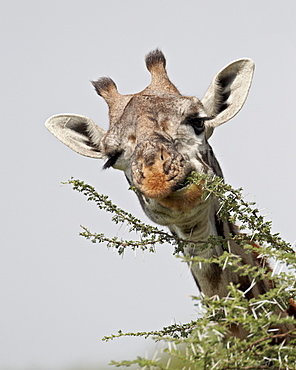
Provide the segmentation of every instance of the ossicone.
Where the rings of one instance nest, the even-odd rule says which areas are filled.
[[[147,69],[151,74],[151,82],[149,86],[142,93],[154,93],[152,94],[170,93],[180,95],[179,91],[177,89],[171,82],[168,77],[166,70],[166,60],[164,54],[159,49],[155,49],[148,54],[147,55],[145,60]]]
[[[161,65],[165,70],[166,64],[166,60],[164,54],[158,49],[156,49],[147,54],[147,55],[145,60],[147,69],[151,72],[154,66],[155,67],[157,65]]]
[[[120,95],[117,89],[117,87],[114,81],[110,78],[106,77],[102,77],[96,81],[91,81],[91,82],[95,89],[98,95],[102,96],[106,101],[108,104],[113,100],[119,97]]]

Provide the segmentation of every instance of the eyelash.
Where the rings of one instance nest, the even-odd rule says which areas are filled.
[[[111,155],[109,155],[109,157],[105,164],[103,165],[103,169],[107,169],[113,166],[116,162],[122,153],[122,151],[118,151],[120,152],[117,152]]]

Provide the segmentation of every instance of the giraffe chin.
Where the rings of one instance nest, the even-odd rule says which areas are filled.
[[[184,212],[190,209],[195,207],[201,202],[201,198],[203,193],[202,187],[198,185],[194,184],[189,184],[189,185],[173,192],[166,196],[162,197],[155,198],[156,201],[162,205],[175,211]]]

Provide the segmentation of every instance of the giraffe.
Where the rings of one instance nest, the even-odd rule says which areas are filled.
[[[167,226],[172,233],[180,238],[196,241],[205,240],[211,235],[228,239],[230,234],[238,234],[235,226],[227,222],[222,222],[218,215],[219,203],[217,199],[201,201],[202,189],[196,185],[186,185],[186,178],[193,171],[223,178],[222,170],[208,141],[215,128],[228,121],[240,111],[247,97],[253,77],[254,65],[252,59],[239,59],[229,64],[217,73],[202,100],[192,96],[183,96],[169,78],[166,71],[166,60],[164,54],[157,49],[146,55],[146,66],[151,75],[151,83],[141,92],[129,95],[121,95],[112,79],[104,77],[92,82],[96,91],[108,104],[110,125],[107,131],[99,127],[90,119],[81,115],[68,114],[54,115],[46,121],[46,128],[61,141],[79,154],[93,158],[105,159],[104,169],[112,167],[123,171],[129,184],[135,187],[137,196],[144,211],[149,218],[158,224]],[[257,297],[270,289],[268,281],[259,280],[255,285],[251,284],[251,277],[241,276],[230,268],[222,269],[216,264],[198,264],[190,263],[190,268],[194,279],[200,291],[209,296],[227,297],[228,292],[227,287],[229,283],[240,284],[240,289],[247,292],[246,299]],[[220,256],[223,252],[223,247],[218,245],[204,249],[197,245],[185,247],[184,254],[192,257],[201,256],[208,258],[212,256]],[[246,253],[242,247],[230,240],[228,247],[231,252],[241,257],[242,263],[254,266],[260,266],[260,262],[254,254]],[[241,338],[247,336],[243,329],[237,327],[232,329],[233,334]],[[292,329],[289,327],[281,327],[284,332]]]

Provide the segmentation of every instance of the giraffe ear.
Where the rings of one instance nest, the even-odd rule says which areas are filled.
[[[93,158],[104,158],[105,156],[100,149],[100,143],[102,138],[106,132],[104,129],[100,128],[90,119],[84,116],[69,114],[63,114],[50,117],[45,124],[46,128],[63,143],[73,150],[82,155]]]
[[[241,109],[247,97],[251,84],[255,66],[253,61],[250,59],[240,59],[231,63],[222,69],[214,78],[209,88],[201,101],[208,116],[213,118],[207,121],[207,137],[210,137],[214,128],[233,118]]]

